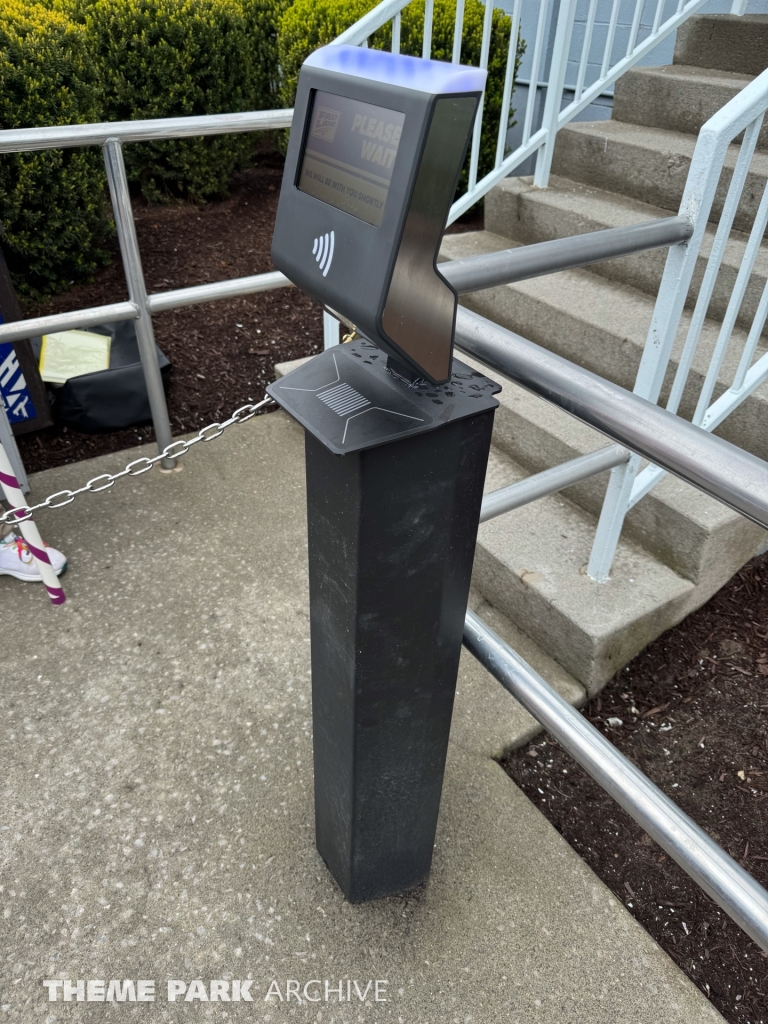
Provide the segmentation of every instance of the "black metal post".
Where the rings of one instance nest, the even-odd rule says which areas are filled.
[[[317,847],[346,897],[354,903],[409,890],[427,878],[431,863],[467,603],[498,385],[455,359],[450,380],[441,386],[403,376],[372,343],[363,340],[330,349],[267,389],[305,427],[309,555],[316,833]]]
[[[430,871],[464,622],[493,417],[491,410],[429,432],[339,458],[311,436],[306,434],[316,827],[317,847],[347,898],[356,902],[404,891],[421,883]]]

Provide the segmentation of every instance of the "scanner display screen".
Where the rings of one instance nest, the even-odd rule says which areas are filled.
[[[381,224],[405,118],[403,113],[321,91],[315,91],[305,145],[300,165],[298,188],[321,201],[377,227]]]

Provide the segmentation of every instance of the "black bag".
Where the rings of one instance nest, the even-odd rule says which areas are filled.
[[[71,378],[63,385],[49,385],[56,392],[55,411],[60,421],[87,432],[118,430],[152,421],[134,321],[123,321],[87,328],[90,332],[111,335],[110,364],[108,369]],[[155,346],[164,383],[167,388],[171,364],[160,348]]]

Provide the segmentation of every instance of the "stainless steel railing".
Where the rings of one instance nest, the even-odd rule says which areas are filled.
[[[618,443],[719,500],[768,530],[768,463],[644,399],[480,316],[460,307],[457,314],[456,345],[528,390],[563,409]]]
[[[457,315],[456,345],[544,400],[561,408],[618,442],[485,496],[481,513],[481,522],[606,469],[627,463],[631,451],[641,455],[768,528],[768,463],[555,354],[461,307]],[[768,951],[768,893],[673,802],[569,704],[471,610],[466,611],[464,646],[659,844],[764,950]]]
[[[123,143],[284,128],[291,125],[292,109],[229,114],[81,125],[71,125],[0,131],[0,153],[25,152],[93,145],[102,145],[106,173],[129,296],[127,301],[0,325],[0,341],[10,341],[77,327],[82,328],[108,322],[134,320],[158,448],[161,453],[173,441],[165,396],[156,355],[152,314],[186,305],[258,292],[291,284],[281,274],[271,273],[153,294],[147,293],[125,171],[122,149]],[[175,460],[166,457],[162,463],[165,468],[173,468]]]
[[[725,911],[756,942],[768,952],[768,892],[725,852],[671,800],[556,692],[518,655],[473,612],[468,609],[464,631],[464,645],[480,662],[568,752],[659,844]]]
[[[591,232],[447,262],[440,265],[440,271],[460,294],[547,275],[651,249],[670,246],[687,241],[694,229],[688,219],[679,216],[652,220],[634,225]]]

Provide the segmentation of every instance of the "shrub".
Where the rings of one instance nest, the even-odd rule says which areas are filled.
[[[130,120],[268,109],[274,106],[277,75],[276,27],[283,0],[65,0],[61,0],[85,26],[102,79],[104,97],[103,120]],[[174,194],[199,199],[226,193],[232,172],[247,163],[259,145],[259,133],[240,134],[136,144],[125,147],[128,179],[139,184],[146,198],[157,200]]]
[[[3,229],[3,246],[16,287],[23,296],[37,298],[65,289],[71,281],[89,276],[109,258],[100,246],[110,229],[105,204],[103,161],[97,148],[87,148],[0,155],[0,217]],[[24,0],[0,0],[0,128],[5,129],[96,121],[100,119],[100,92],[84,29],[72,23],[64,14]]]
[[[374,4],[368,0],[298,0],[283,13],[280,21],[279,40],[283,104],[290,107],[293,103],[301,64],[313,50],[330,42],[369,11]],[[494,166],[511,23],[508,16],[496,8],[493,15],[478,178],[489,172]],[[455,16],[455,0],[435,0],[433,18],[432,59],[451,61]],[[479,63],[485,7],[477,0],[466,0],[460,62],[477,66]],[[424,19],[424,4],[412,3],[403,9],[401,23],[401,53],[421,57]],[[370,37],[368,45],[389,50],[391,42],[391,22]],[[525,43],[518,39],[515,71],[516,75],[525,47]],[[465,165],[459,188],[466,187],[468,171]]]

